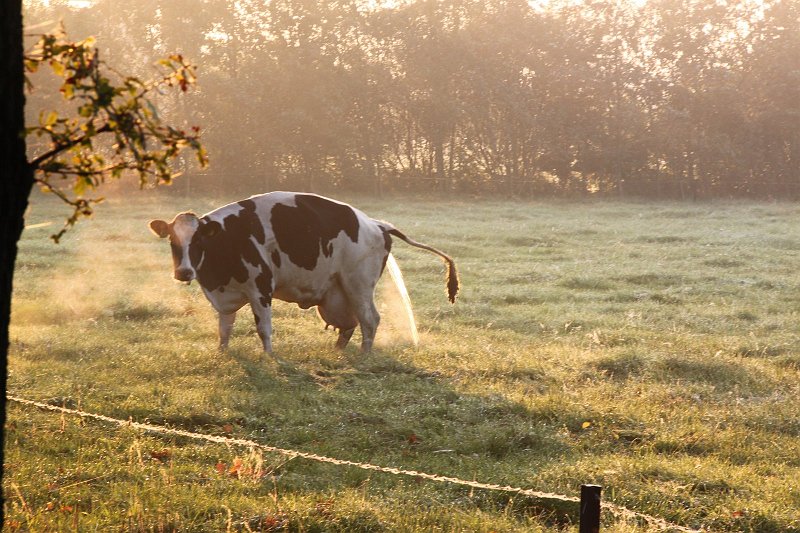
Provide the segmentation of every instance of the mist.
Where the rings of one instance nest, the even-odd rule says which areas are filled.
[[[677,0],[576,2],[558,0],[532,5],[525,1],[471,0],[387,2],[331,1],[215,2],[98,0],[90,3],[29,2],[25,21],[35,34],[61,19],[72,38],[96,35],[103,58],[120,71],[148,78],[158,57],[175,52],[190,58],[198,67],[199,87],[186,97],[163,96],[157,104],[170,123],[201,126],[212,164],[202,174],[188,162],[179,166],[192,190],[259,192],[282,189],[329,193],[342,190],[381,194],[394,191],[436,192],[527,197],[588,195],[688,199],[722,197],[796,198],[800,193],[800,86],[795,78],[800,65],[800,7],[796,2],[739,0],[728,2]],[[39,89],[30,97],[29,116],[58,104],[58,95]]]

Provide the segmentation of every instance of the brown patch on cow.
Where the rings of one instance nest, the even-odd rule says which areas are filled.
[[[273,280],[272,272],[268,266],[264,265],[261,271],[255,279],[255,284],[259,291],[260,295],[259,302],[263,308],[271,306],[272,300],[272,278]]]
[[[264,227],[255,210],[255,202],[247,200],[238,203],[244,208],[239,213],[226,216],[221,223],[204,218],[194,236],[190,245],[190,259],[196,271],[199,283],[208,290],[216,290],[227,285],[233,280],[243,284],[250,276],[247,264],[257,267],[262,272],[268,268],[256,243],[263,245],[266,241]]]
[[[358,241],[359,226],[357,216],[351,207],[315,195],[299,194],[295,196],[296,207],[276,203],[273,207],[270,221],[280,250],[286,254],[291,262],[304,269],[313,270],[321,253],[330,258],[333,252],[333,240],[343,231],[354,243]]]

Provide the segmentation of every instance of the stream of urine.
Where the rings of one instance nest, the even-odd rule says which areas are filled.
[[[406,314],[414,346],[417,346],[419,342],[419,337],[415,319],[412,308],[410,298],[405,285],[401,271],[393,255],[390,253],[388,256],[386,265],[391,277],[395,284],[402,299]]]

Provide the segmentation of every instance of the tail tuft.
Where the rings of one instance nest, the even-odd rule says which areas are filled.
[[[446,279],[447,283],[448,298],[450,302],[454,304],[456,299],[457,294],[459,290],[460,285],[456,268],[455,263],[450,259],[447,263],[448,270]]]

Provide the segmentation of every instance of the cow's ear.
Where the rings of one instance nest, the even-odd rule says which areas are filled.
[[[162,220],[151,220],[149,223],[149,227],[152,232],[157,236],[161,238],[166,238],[169,234],[169,225],[166,221]]]
[[[198,229],[198,232],[201,236],[209,238],[213,237],[220,233],[222,229],[222,227],[220,223],[216,221],[207,221],[209,222],[202,223]]]

